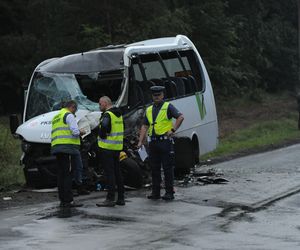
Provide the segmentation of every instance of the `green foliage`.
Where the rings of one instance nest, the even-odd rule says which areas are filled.
[[[79,40],[82,45],[83,50],[88,50],[107,45],[108,44],[110,44],[110,37],[105,33],[101,27],[92,27],[89,25],[82,25],[82,29],[79,33],[79,37],[78,35]]]
[[[19,165],[19,161],[21,153],[20,146],[20,141],[13,139],[10,133],[8,126],[8,118],[0,118],[0,190],[13,186],[20,185],[24,184],[24,179],[23,170],[21,166]]]
[[[194,1],[192,6],[189,10],[191,21],[192,32],[191,37],[202,55],[211,78],[218,92],[225,96],[231,93],[239,93],[239,86],[237,82],[241,77],[241,73],[238,66],[240,62],[238,55],[238,51],[236,50],[238,39],[232,19],[225,15],[226,5],[224,1],[218,0],[211,1]]]
[[[236,31],[240,41],[238,45],[242,66],[246,72],[244,80],[242,84],[251,90],[259,88],[270,91],[279,91],[285,89],[292,89],[296,83],[297,75],[297,61],[296,57],[297,53],[297,14],[296,1],[256,0],[248,0],[244,1],[230,0],[228,12],[236,22]]]
[[[213,157],[228,155],[246,150],[256,149],[263,146],[276,144],[290,139],[300,139],[300,134],[298,129],[297,131],[297,123],[295,117],[285,118],[287,119],[260,122],[248,128],[240,130],[220,140],[219,146],[217,148],[214,152],[207,154],[201,158],[206,159]]]
[[[62,0],[53,1],[47,0],[35,0],[29,1],[15,0],[11,1],[3,0],[0,4],[0,18],[1,22],[0,39],[0,93],[8,87],[16,93],[18,102],[14,107],[6,106],[5,94],[0,94],[1,106],[0,112],[8,112],[8,108],[15,110],[21,108],[22,93],[21,86],[27,83],[35,66],[45,59],[88,50],[110,44],[120,44],[158,37],[173,36],[177,34],[187,35],[195,44],[204,60],[213,84],[217,97],[227,97],[244,95],[259,89],[270,91],[279,91],[287,89],[293,89],[297,81],[297,10],[296,1],[264,0],[213,0],[209,1],[201,0],[134,0],[130,1],[122,0],[111,1],[107,0],[100,1]]]

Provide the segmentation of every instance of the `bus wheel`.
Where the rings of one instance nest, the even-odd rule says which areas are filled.
[[[124,183],[125,185],[136,188],[140,188],[141,187],[143,183],[143,179],[142,172],[139,166],[134,160],[130,158],[126,158],[120,162],[121,171],[123,175]]]
[[[195,163],[195,159],[194,155],[193,144],[189,137],[180,137],[179,138],[175,138],[175,176],[178,177],[182,176],[182,175],[190,173],[190,169],[194,167]]]
[[[56,175],[55,175],[49,171],[46,167],[42,168],[41,167],[31,168],[26,168],[25,166],[24,170],[24,174],[26,182],[26,186],[36,188],[51,188],[56,186],[57,185],[56,180]]]
[[[198,139],[196,135],[194,135],[192,139],[193,151],[194,152],[195,164],[199,164],[200,160],[200,155],[199,144]]]

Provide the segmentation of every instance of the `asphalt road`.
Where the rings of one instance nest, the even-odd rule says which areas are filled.
[[[63,212],[57,206],[57,202],[47,203],[31,206],[6,209],[0,212],[0,249],[135,249],[240,249],[268,249],[272,250],[291,249],[300,249],[300,153],[300,144],[265,153],[245,157],[203,168],[214,168],[230,181],[226,184],[180,187],[176,187],[176,200],[172,202],[146,200],[146,190],[129,192],[126,199],[127,203],[125,207],[103,208],[97,208],[94,204],[104,197],[104,192],[96,193],[83,200],[84,207]]]

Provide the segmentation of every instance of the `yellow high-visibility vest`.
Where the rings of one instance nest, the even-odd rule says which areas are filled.
[[[169,104],[168,102],[164,102],[155,120],[154,122],[153,119],[153,114],[152,116],[153,105],[147,108],[146,112],[146,116],[149,122],[150,127],[149,125],[148,134],[150,136],[152,136],[153,132],[153,127],[156,135],[162,135],[173,128],[172,121],[172,119],[168,119],[167,112]]]
[[[105,139],[103,139],[98,136],[98,146],[101,148],[106,149],[119,151],[123,149],[124,129],[123,119],[122,114],[119,118],[111,112],[109,111],[105,111],[110,115],[111,123],[111,130],[110,132]],[[101,121],[99,126],[101,130]]]
[[[70,113],[70,111],[64,108],[62,108],[58,114],[53,117],[52,122],[51,142],[52,147],[59,144],[65,144],[80,145],[80,140],[79,136],[74,136],[68,125],[64,121],[64,116],[68,113]]]

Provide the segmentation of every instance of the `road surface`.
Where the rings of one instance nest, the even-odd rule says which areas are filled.
[[[223,249],[252,249],[263,250],[300,249],[300,145],[294,145],[289,147],[261,154],[249,156],[210,166],[201,167],[205,169],[212,168],[224,174],[224,178],[230,181],[226,184],[180,187],[176,187],[176,200],[172,202],[158,201],[152,201],[145,198],[146,190],[128,192],[126,207],[100,208],[94,205],[105,197],[104,192],[96,193],[84,198],[82,208],[63,211],[57,207],[58,202],[52,202],[41,204],[7,209],[0,211],[0,249],[71,249],[181,249]]]

